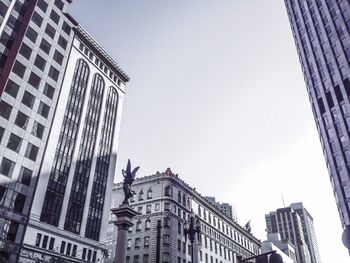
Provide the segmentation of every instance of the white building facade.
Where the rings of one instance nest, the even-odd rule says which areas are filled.
[[[169,169],[163,173],[159,173],[134,180],[132,187],[136,194],[130,202],[131,206],[140,214],[133,219],[134,225],[129,231],[128,242],[127,262],[131,263],[142,262],[155,262],[157,257],[157,225],[159,220],[161,225],[160,245],[160,252],[159,256],[162,262],[186,263],[191,261],[191,245],[188,239],[186,243],[184,232],[184,224],[192,210],[200,221],[201,230],[199,243],[195,242],[194,253],[199,262],[216,263],[231,262],[238,263],[237,255],[241,255],[245,258],[259,253],[260,241],[229,217],[228,217],[182,180]],[[122,203],[124,196],[121,184],[115,184],[112,195],[112,207],[117,207]],[[108,232],[108,239],[110,243],[110,261],[114,256],[114,251],[117,230],[111,221]]]

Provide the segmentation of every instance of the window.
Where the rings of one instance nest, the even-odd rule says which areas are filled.
[[[48,236],[44,235],[42,246],[42,248],[46,249],[48,241]]]
[[[65,22],[63,22],[62,26],[62,30],[68,35],[70,35],[71,29],[71,27]]]
[[[58,64],[62,65],[63,57],[63,55],[59,52],[56,50],[54,54],[53,60],[54,59]]]
[[[0,127],[0,143],[2,141],[3,135],[5,131],[6,130],[2,127]]]
[[[31,134],[41,139],[42,139],[42,138],[44,131],[45,127],[36,121],[35,120]]]
[[[59,8],[61,11],[63,9],[64,5],[64,3],[60,0],[55,0],[54,5],[55,3],[55,6]]]
[[[60,253],[64,253],[65,249],[66,242],[64,241],[61,242]],[[83,253],[83,257],[81,258],[85,259],[86,249],[87,248],[84,248]]]
[[[141,231],[141,221],[137,221],[136,226],[136,231]]]
[[[141,263],[148,263],[149,261],[149,255],[148,254],[144,254],[143,257],[143,262]]]
[[[49,98],[52,99],[54,94],[55,90],[50,84],[46,83],[43,91],[43,94]]]
[[[19,51],[20,54],[24,57],[29,60],[32,52],[32,49],[24,43],[23,42]]]
[[[146,208],[146,213],[151,213],[151,205],[147,205]]]
[[[55,238],[51,237],[50,239],[49,246],[49,250],[53,250]]]
[[[11,133],[10,137],[8,141],[7,148],[12,150],[18,153],[19,152],[22,141],[22,139],[18,136],[12,133]]]
[[[60,18],[58,14],[53,10],[52,10],[50,14],[50,17],[53,22],[57,24],[59,23]]]
[[[67,244],[66,255],[70,255],[71,249],[71,243],[69,243]]]
[[[164,205],[164,211],[170,211],[170,203],[169,202],[165,202]]]
[[[166,186],[165,189],[164,193],[166,197],[167,196],[171,196],[171,186]]]
[[[12,106],[11,106],[7,103],[4,101],[0,101],[0,115],[4,118],[8,120],[10,116],[12,110]]]
[[[170,218],[169,217],[165,217],[164,220],[164,227],[170,227]]]
[[[33,72],[31,72],[28,82],[30,85],[37,89],[38,89],[41,81],[40,77]]]
[[[57,43],[64,49],[66,49],[67,44],[67,40],[62,36],[60,36]]]
[[[140,247],[140,238],[136,238],[135,241],[135,249],[139,249]]]
[[[170,244],[170,235],[166,234],[164,235],[163,236],[163,245],[165,246],[169,246]]]
[[[144,239],[144,247],[149,247],[149,243],[150,237],[148,236],[147,235]]]
[[[25,153],[25,157],[29,158],[30,160],[35,161],[37,157],[38,151],[39,150],[38,147],[30,143],[28,143],[27,148]]]
[[[12,71],[21,78],[23,78],[23,77],[25,73],[26,67],[18,61],[16,59],[16,61],[13,67]]]
[[[14,201],[13,210],[16,212],[22,213],[25,201],[25,196],[19,193],[15,193],[14,196]]]
[[[147,219],[145,222],[145,230],[150,230],[150,223],[151,223],[150,219]]]
[[[155,211],[159,211],[160,209],[160,205],[161,204],[157,203],[155,205]]]
[[[28,27],[26,34],[27,38],[33,42],[34,43],[35,43],[38,35],[38,33],[30,27]]]
[[[27,107],[32,108],[35,100],[35,97],[30,93],[26,91],[25,91],[22,98],[22,104],[26,105]]]
[[[46,118],[48,117],[49,111],[50,110],[49,106],[41,101],[39,105],[38,112],[41,115]]]
[[[167,252],[163,252],[162,259],[163,263],[170,263],[170,254]]]
[[[50,43],[43,38],[40,45],[40,49],[41,49],[47,54],[51,53],[50,52],[51,47]]]
[[[59,75],[59,71],[55,68],[52,66],[51,66],[49,71],[49,75],[48,73],[49,77],[50,77],[54,80],[57,81]]]
[[[55,30],[52,26],[48,23],[46,27],[45,32],[50,38],[54,39],[56,31]]]
[[[6,86],[5,91],[7,93],[11,96],[15,98],[16,98],[19,88],[19,87],[20,86],[15,83],[10,79],[9,79]]]
[[[4,157],[1,164],[0,169],[0,173],[10,178],[12,177],[13,170],[15,165],[15,163],[8,159]]]
[[[15,121],[15,124],[19,127],[25,130],[26,129],[29,118],[29,117],[20,111],[18,111]]]
[[[22,166],[20,172],[19,176],[18,181],[23,184],[29,186],[31,181],[32,175],[33,172],[30,170]]]
[[[138,199],[139,201],[143,200],[143,189],[141,189],[140,193],[139,191]]]
[[[44,71],[46,63],[46,61],[39,55],[38,54],[34,62],[34,65],[40,69],[40,70]]]
[[[73,249],[72,254],[73,257],[76,257],[77,249],[77,245],[73,245]]]
[[[137,212],[140,214],[142,214],[143,207],[141,206],[137,208]]]
[[[38,233],[36,237],[35,246],[39,247],[40,245],[42,235],[39,233]]]
[[[130,239],[128,239],[127,242],[127,249],[130,249],[131,247],[132,240]]]
[[[43,19],[38,13],[34,11],[33,15],[32,16],[32,21],[39,27],[41,27],[43,20]]]
[[[152,197],[152,189],[150,188],[147,192],[147,199],[151,199]]]
[[[7,232],[6,240],[14,242],[16,238],[16,234],[18,229],[18,223],[11,221],[7,221],[7,220],[5,221],[9,222],[9,226]]]
[[[48,5],[44,0],[38,0],[37,5],[44,13],[46,12]]]

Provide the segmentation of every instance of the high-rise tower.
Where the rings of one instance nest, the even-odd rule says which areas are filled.
[[[0,253],[0,258],[15,263],[21,254],[20,261],[31,262],[38,258],[47,260],[53,255],[68,259],[74,257],[80,260],[96,261],[104,255],[105,227],[108,220],[110,204],[110,194],[113,181],[125,84],[129,79],[116,63],[107,53],[66,11],[71,0],[0,0]]]
[[[350,2],[345,0],[285,0],[286,6],[306,85],[322,147],[326,161],[334,194],[343,228],[346,229],[350,227],[350,139],[349,135],[350,125]]]

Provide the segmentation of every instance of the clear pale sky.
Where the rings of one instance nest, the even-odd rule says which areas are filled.
[[[283,206],[281,192],[287,204],[302,201],[313,217],[321,255],[322,263],[349,262],[349,256],[341,241],[341,226],[318,136],[301,71],[283,0],[80,0],[75,0],[69,11],[109,52],[132,79],[127,86],[119,145],[117,182],[122,180],[121,170],[128,158],[141,167],[138,176],[148,175],[169,168],[204,195],[215,196],[218,201],[230,203],[237,207],[239,223],[243,224],[252,219],[252,232],[261,240],[266,239],[264,214]]]

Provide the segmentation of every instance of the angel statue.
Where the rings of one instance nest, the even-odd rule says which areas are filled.
[[[123,185],[124,196],[124,200],[122,204],[129,204],[128,200],[136,193],[131,189],[131,184],[132,184],[136,176],[136,173],[139,168],[139,166],[133,169],[133,171],[131,171],[131,163],[129,159],[128,160],[126,170],[123,169],[122,172],[124,178]]]

